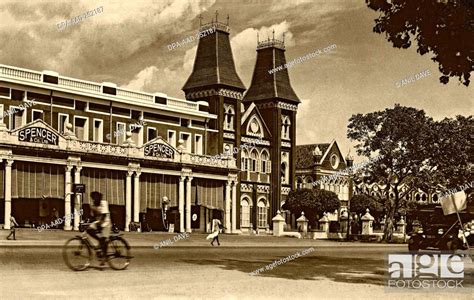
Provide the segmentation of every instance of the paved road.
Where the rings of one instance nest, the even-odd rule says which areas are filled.
[[[0,248],[0,291],[3,299],[54,299],[67,297],[69,299],[95,299],[99,298],[114,299],[167,299],[171,298],[224,299],[254,299],[258,298],[287,299],[375,299],[379,298],[408,299],[469,299],[469,293],[453,293],[437,295],[427,294],[387,293],[384,286],[386,266],[386,254],[396,252],[405,252],[406,246],[396,247],[333,247],[315,248],[315,251],[255,276],[248,274],[276,260],[294,254],[307,248],[217,248],[167,248],[156,250],[152,248],[140,248],[132,249],[135,257],[127,271],[114,271],[108,268],[102,271],[94,268],[84,272],[74,272],[67,269],[62,260],[60,248],[34,247],[18,247]]]

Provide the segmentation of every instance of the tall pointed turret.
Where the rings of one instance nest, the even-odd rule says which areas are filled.
[[[296,134],[296,117],[297,107],[300,101],[293,89],[290,82],[288,71],[284,66],[286,62],[284,40],[276,40],[273,33],[273,38],[261,42],[257,40],[257,58],[251,85],[244,97],[243,102],[248,108],[252,102],[256,105],[269,128],[272,135],[270,144],[272,145],[271,152],[271,161],[272,167],[271,180],[272,184],[270,188],[272,196],[271,215],[274,216],[281,207],[289,191],[295,188]]]
[[[208,89],[217,88],[225,88],[238,93],[242,93],[246,90],[236,71],[229,39],[229,34],[230,30],[228,24],[218,22],[216,12],[216,19],[209,23],[200,26],[200,33],[207,30],[211,33],[201,38],[199,42],[192,72],[185,84],[183,88],[187,99],[193,99],[200,98],[198,93]]]
[[[221,154],[224,150],[225,146],[236,147],[240,147],[241,113],[241,109],[243,94],[246,89],[236,71],[231,47],[229,37],[230,32],[229,25],[229,16],[226,23],[222,23],[218,21],[218,13],[216,12],[215,19],[206,24],[200,24],[201,37],[198,44],[193,70],[182,90],[184,91],[186,99],[197,101],[205,101],[209,103],[209,112],[213,114],[217,115],[217,119],[210,119],[206,124],[207,132],[205,138],[207,147],[206,154]],[[240,154],[238,154],[238,164],[240,167]]]
[[[280,99],[286,102],[297,104],[300,102],[291,85],[287,69],[283,67],[286,62],[284,41],[277,40],[274,37],[258,43],[257,50],[257,58],[252,80],[251,85],[244,98],[243,103],[252,102],[279,98]],[[278,69],[279,65],[283,68]]]

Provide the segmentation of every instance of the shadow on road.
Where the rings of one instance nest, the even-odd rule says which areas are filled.
[[[342,257],[315,256],[311,257],[301,257],[284,264],[277,265],[271,270],[267,270],[260,273],[256,276],[271,277],[298,280],[316,280],[326,278],[339,282],[350,283],[360,283],[367,284],[384,285],[386,266],[384,260],[380,260],[351,257]],[[235,270],[247,273],[252,272],[274,262],[269,260],[252,260],[254,261],[216,258],[211,260],[185,259],[183,262],[200,265],[221,265],[224,270]],[[284,256],[274,259],[276,260],[285,258]]]

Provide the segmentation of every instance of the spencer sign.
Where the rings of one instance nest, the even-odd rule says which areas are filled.
[[[174,157],[174,149],[169,146],[165,144],[157,143],[152,143],[154,144],[146,145],[144,148],[144,155],[146,156],[150,156],[164,158],[169,158],[173,159]]]
[[[37,127],[31,127],[20,130],[18,136],[18,140],[24,142],[29,142],[45,144],[54,145],[58,145],[59,136],[50,130],[45,128]]]

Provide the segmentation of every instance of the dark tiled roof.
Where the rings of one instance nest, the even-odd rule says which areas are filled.
[[[276,67],[284,65],[286,62],[284,50],[272,47],[257,50],[257,58],[254,71],[251,85],[244,98],[243,102],[250,102],[262,100],[267,100],[277,98],[283,99],[298,104],[300,102],[291,85],[287,69],[285,68],[271,74],[267,71],[269,71]]]
[[[199,42],[192,73],[184,85],[183,90],[185,93],[200,88],[209,87],[218,84],[224,85],[230,87],[234,87],[244,91],[245,87],[243,84],[236,71],[229,39],[229,35],[227,32],[216,30],[215,32],[200,39]]]
[[[315,159],[313,153],[313,152],[317,146],[321,151],[321,156],[318,157],[318,161],[317,161],[319,164],[319,161],[328,149],[331,144],[329,143],[322,143],[320,144],[298,145],[296,147],[296,169],[304,169],[311,168],[315,163]]]

